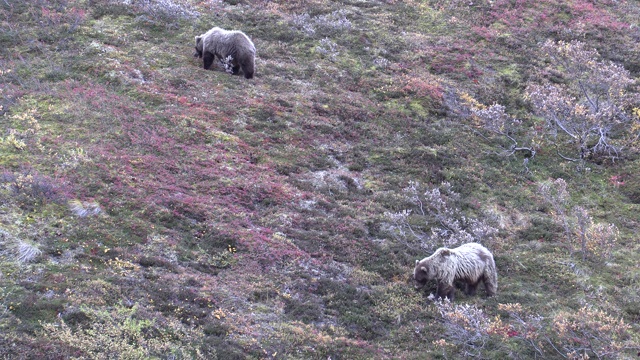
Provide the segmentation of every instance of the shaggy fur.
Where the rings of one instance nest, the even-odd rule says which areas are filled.
[[[479,282],[483,281],[488,296],[494,296],[497,291],[497,271],[493,257],[490,251],[478,243],[469,243],[453,249],[443,248],[437,249],[434,254],[420,261],[416,260],[413,277],[416,283],[416,288],[420,288],[431,280],[436,280],[438,285],[436,297],[446,297],[453,300],[455,290],[454,281],[462,281],[466,283],[465,294],[474,296]]]
[[[254,77],[255,57],[256,50],[254,45],[247,35],[240,31],[228,31],[218,27],[214,27],[204,34],[195,37],[195,51],[194,56],[203,58],[204,69],[209,69],[217,56],[222,63],[230,62],[233,74],[237,74],[241,68],[245,78],[250,79]]]

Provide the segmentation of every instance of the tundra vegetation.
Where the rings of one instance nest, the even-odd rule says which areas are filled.
[[[640,73],[640,6],[637,1],[543,0],[539,1],[251,0],[2,0],[0,10],[0,356],[9,359],[389,359],[460,358],[631,359],[640,352],[640,242],[640,106],[638,84]],[[479,241],[493,252],[501,281],[497,297],[459,295],[453,303],[427,300],[435,284],[418,293],[410,282],[414,263],[439,247]],[[204,71],[193,55],[193,37],[214,26],[245,31],[256,45],[258,73],[252,82],[217,71]]]

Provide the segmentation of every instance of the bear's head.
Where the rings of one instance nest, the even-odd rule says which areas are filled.
[[[420,262],[421,261],[416,260],[414,271],[413,280],[414,278],[414,285],[416,289],[422,288],[422,287],[426,285],[426,284],[429,279],[429,273],[427,267],[423,266]]]
[[[429,280],[433,280],[436,276],[436,267],[440,266],[439,264],[447,259],[448,256],[451,255],[451,250],[446,248],[440,248],[431,256],[422,260],[423,261],[416,260],[413,277],[416,289],[422,288]]]
[[[195,57],[203,58],[203,53],[202,36],[196,36],[195,39],[195,53],[192,55]]]

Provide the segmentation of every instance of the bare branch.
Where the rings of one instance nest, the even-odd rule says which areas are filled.
[[[553,134],[552,142],[558,147],[562,145],[573,147],[578,155],[579,159],[562,155],[557,151],[560,157],[568,161],[585,161],[591,156],[606,156],[614,160],[620,156],[621,145],[629,139],[621,138],[611,139],[610,134],[613,124],[631,125],[620,130],[631,129],[638,125],[638,120],[626,114],[625,109],[634,105],[634,97],[624,90],[634,82],[628,71],[619,65],[598,60],[599,54],[595,50],[586,48],[583,43],[576,41],[570,43],[547,41],[540,50],[550,58],[552,69],[540,73],[539,83],[528,85],[527,98],[531,101],[537,115],[542,116],[547,122],[547,127]],[[549,72],[561,74],[564,81],[560,84],[552,83],[545,77]]]

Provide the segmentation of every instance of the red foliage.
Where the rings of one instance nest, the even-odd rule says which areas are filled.
[[[86,18],[87,14],[86,10],[75,7],[65,8],[65,6],[45,0],[42,1],[41,12],[42,18],[46,21],[46,25],[51,26],[58,26],[64,24],[68,24],[74,27],[83,22]]]
[[[204,224],[215,223],[219,231],[231,234],[237,241],[238,251],[248,254],[266,265],[283,260],[308,256],[291,242],[274,237],[275,230],[260,225],[264,212],[290,212],[289,206],[298,192],[290,189],[284,177],[277,172],[272,164],[257,160],[256,156],[270,141],[269,137],[261,137],[255,145],[250,145],[234,134],[238,129],[230,120],[230,115],[237,116],[238,103],[244,99],[218,99],[224,108],[201,102],[191,102],[189,96],[159,89],[157,84],[146,84],[136,89],[137,93],[160,101],[160,105],[153,109],[102,84],[85,84],[69,80],[62,83],[57,94],[61,101],[76,104],[70,115],[90,133],[96,133],[101,135],[81,146],[91,155],[91,162],[84,165],[81,171],[74,170],[65,175],[78,186],[79,197],[94,197],[109,214],[118,214],[125,211],[155,223],[163,224],[159,219],[169,214],[176,221],[188,224]],[[287,109],[277,103],[252,97],[252,109],[265,118],[286,116]],[[76,131],[69,131],[66,140],[62,138],[53,139],[51,143],[60,146],[78,140]],[[131,234],[139,234],[142,240],[146,234],[133,223],[124,225]]]
[[[569,4],[571,12],[574,17],[572,25],[579,29],[582,27],[592,27],[598,29],[603,29],[615,31],[622,31],[630,28],[630,24],[619,21],[615,19],[603,8],[603,4],[598,3],[598,7],[594,6],[594,2],[587,0],[577,0]],[[613,2],[609,1],[605,5],[613,5]]]
[[[614,186],[617,187],[625,185],[625,181],[624,180],[625,176],[623,175],[614,175],[609,178],[609,183]]]
[[[432,70],[435,74],[461,74],[470,79],[478,78],[483,72],[478,67],[475,62],[475,58],[479,51],[477,45],[471,41],[461,41],[452,44],[446,43],[438,45],[432,48],[432,55],[429,57]]]
[[[428,97],[441,102],[443,95],[443,90],[441,86],[437,82],[433,81],[429,81],[422,78],[416,77],[412,77],[407,79],[406,84],[403,89],[406,92],[410,94],[414,94],[420,97]]]
[[[591,0],[560,1],[556,0],[528,1],[524,0],[499,0],[493,2],[489,10],[485,12],[477,25],[472,28],[475,34],[488,41],[493,41],[499,34],[508,34],[511,39],[531,38],[538,34],[542,34],[546,36],[563,33],[564,29],[570,28],[574,31],[578,31],[584,34],[597,32],[603,30],[618,32],[629,28],[629,24],[618,21],[610,15],[607,9],[616,5],[614,2],[598,3],[597,8]]]

